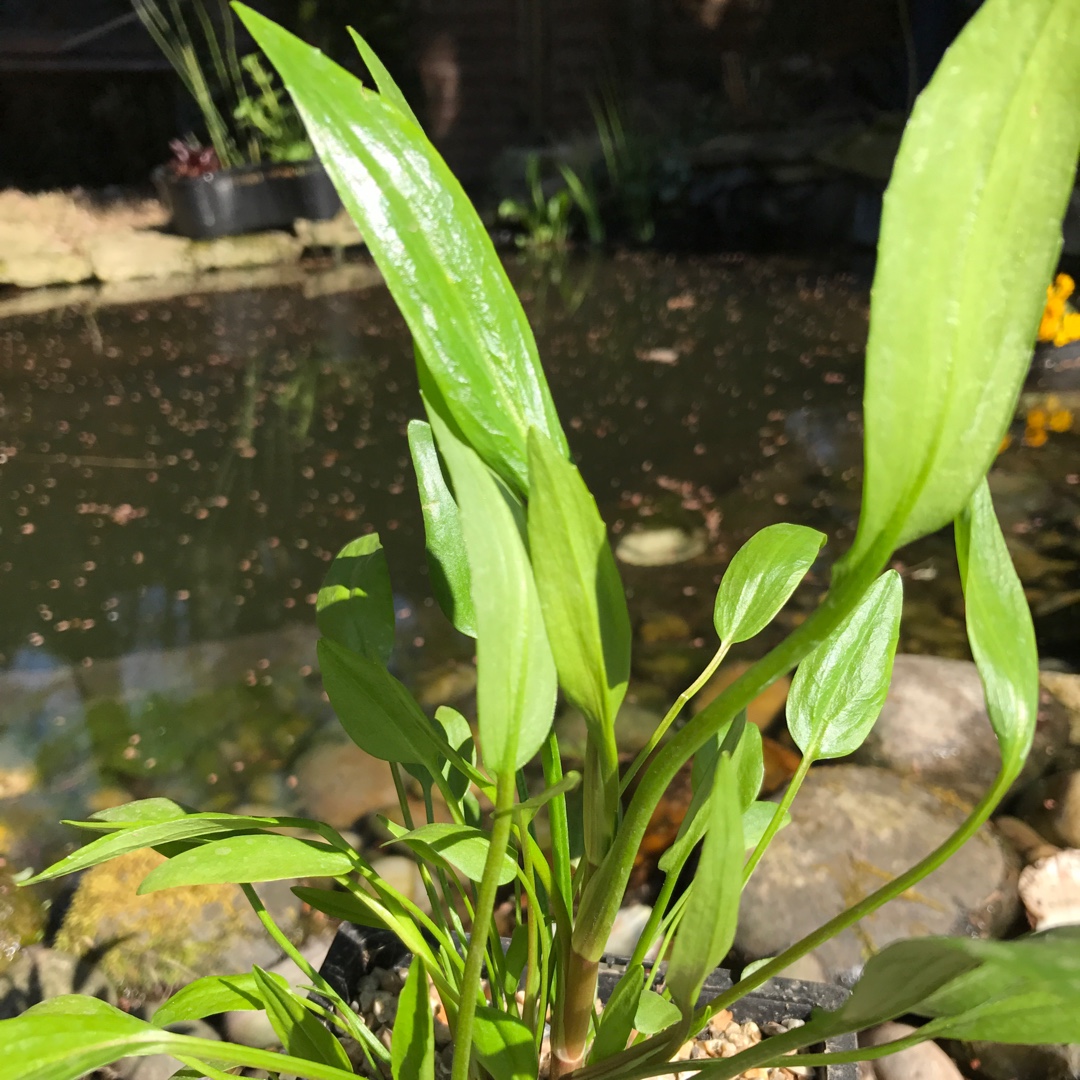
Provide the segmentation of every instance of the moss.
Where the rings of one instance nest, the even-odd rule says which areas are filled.
[[[4,972],[21,948],[40,940],[44,926],[44,916],[42,906],[32,891],[17,888],[11,871],[0,866],[0,973]]]

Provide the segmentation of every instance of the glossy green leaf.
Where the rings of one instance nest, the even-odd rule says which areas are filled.
[[[318,641],[317,652],[324,687],[342,726],[353,741],[369,754],[382,760],[422,764],[433,769],[436,755],[430,723],[408,690],[380,663],[347,649],[329,638]]]
[[[352,893],[340,890],[333,890],[304,886],[293,886],[291,890],[300,900],[316,910],[328,915],[332,918],[378,929],[386,929],[386,923],[374,913],[369,904]]]
[[[190,814],[178,819],[157,820],[121,829],[100,837],[67,856],[29,880],[28,884],[48,880],[94,866],[126,853],[150,847],[157,847],[174,841],[213,836],[253,828],[271,828],[278,825],[280,819],[267,817],[253,817],[208,813],[204,814]]]
[[[533,335],[487,232],[457,180],[412,119],[402,113],[394,96],[387,100],[363,88],[355,78],[314,49],[246,7],[237,4],[238,15],[279,72],[302,117],[311,140],[378,266],[441,393],[441,407],[480,456],[523,494],[528,491],[526,437],[530,426],[541,428],[565,450],[565,441],[539,361]]]
[[[665,1030],[680,1021],[682,1015],[678,1007],[669,1000],[651,990],[645,990],[640,997],[634,1020],[634,1029],[644,1035],[653,1035]]]
[[[522,1021],[491,1007],[479,1006],[476,1010],[473,1031],[473,1047],[480,1064],[491,1074],[492,1080],[536,1080],[539,1064],[532,1032]]]
[[[456,751],[465,768],[473,767],[473,776],[468,775],[447,759],[441,751],[437,756],[438,765],[447,781],[447,786],[461,803],[468,794],[471,783],[478,778],[476,772],[476,748],[471,726],[461,713],[449,706],[440,706],[436,709],[433,725],[452,750]],[[430,773],[423,766],[405,765],[406,770],[428,789],[434,781]]]
[[[531,560],[547,632],[561,686],[568,699],[582,711],[588,723],[610,731],[629,679],[631,631],[624,590],[607,538],[607,529],[578,470],[551,441],[535,429],[529,432],[529,471],[528,534]]]
[[[458,507],[442,473],[430,426],[421,420],[411,420],[408,426],[408,442],[418,485],[425,531],[426,551],[432,590],[443,612],[459,631],[471,637],[476,637],[476,623],[471,591],[471,579]]]
[[[852,753],[863,742],[881,711],[888,691],[899,632],[902,603],[902,585],[899,575],[891,570],[880,576],[869,588],[857,606],[830,637],[823,642],[801,662],[792,681],[787,704],[788,727],[801,752],[812,760],[840,757]]]
[[[858,562],[872,550],[882,563],[894,547],[941,528],[957,516],[992,463],[1027,372],[1040,315],[1061,244],[1061,221],[1073,185],[1080,143],[1080,69],[1074,61],[1080,46],[1080,4],[1075,0],[991,0],[972,17],[918,100],[904,133],[884,203],[867,352],[864,405],[866,440],[862,515],[849,562]]]
[[[355,29],[348,27],[348,31],[383,100],[392,105],[405,117],[413,122],[417,127],[421,127],[420,123],[399,88],[373,50]]]
[[[193,812],[170,799],[157,797],[123,804],[96,812],[85,822],[69,822],[77,826],[88,829],[95,828],[105,828],[114,829],[131,827],[137,824],[148,824],[179,819]]]
[[[1039,688],[1038,657],[1031,614],[996,517],[985,479],[956,523],[956,545],[965,600],[968,639],[983,682],[988,714],[1001,750],[1004,768],[1012,778],[1018,775],[1031,748],[1037,720]]]
[[[767,801],[755,801],[744,810],[742,818],[742,825],[746,849],[751,850],[756,847],[768,828],[777,809],[776,803]],[[777,829],[783,828],[790,824],[791,820],[790,814],[785,810]]]
[[[286,1053],[296,1057],[337,1067],[346,1072],[353,1071],[350,1062],[340,1042],[300,1000],[287,985],[283,986],[260,967],[254,966],[252,974],[265,1008],[266,1014]]]
[[[709,822],[698,867],[674,944],[665,979],[666,986],[682,1011],[687,1014],[694,1008],[705,979],[728,952],[734,939],[742,884],[741,876],[745,850],[741,824],[742,813],[735,765],[727,753],[721,752],[709,801]]]
[[[587,1063],[591,1065],[604,1060],[625,1049],[631,1034],[635,1027],[635,1020],[647,979],[643,968],[640,964],[628,969],[619,980],[599,1017],[599,1024]],[[676,1009],[676,1021],[680,1018]]]
[[[184,885],[263,882],[303,877],[331,877],[347,875],[355,868],[349,855],[324,843],[272,833],[260,833],[215,840],[193,847],[157,866],[141,882],[137,894],[143,895],[163,889]]]
[[[231,1011],[261,1010],[264,1006],[254,974],[247,973],[229,976],[207,976],[196,980],[181,989],[161,1005],[154,1013],[151,1019],[156,1026],[163,1027],[182,1021],[198,1019]],[[281,976],[267,972],[267,977],[280,984],[282,989],[287,989],[289,983]]]
[[[506,950],[503,969],[503,985],[506,996],[511,999],[517,992],[521,985],[521,977],[527,965],[529,929],[527,925],[519,922],[512,931],[509,944]]]
[[[338,644],[375,662],[388,664],[394,645],[395,617],[391,584],[384,551],[377,534],[371,533],[349,543],[336,556],[317,595],[316,620],[320,633]]]
[[[515,805],[509,809],[501,811],[497,811],[496,816],[504,814],[521,814],[528,822],[541,809],[553,800],[574,790],[580,786],[582,778],[580,773],[570,770],[560,781],[536,795]]]
[[[472,593],[477,618],[478,718],[481,749],[485,767],[496,774],[518,769],[534,757],[550,730],[556,697],[556,673],[531,568],[514,515],[492,473],[472,450],[465,446],[432,413],[432,423],[442,453],[450,471],[459,504],[472,578]]]
[[[715,601],[714,624],[721,641],[729,645],[752,638],[767,626],[782,608],[817,558],[826,536],[817,530],[790,524],[775,524],[760,530],[737,551],[721,581]]]
[[[424,825],[409,831],[401,831],[397,828],[393,828],[396,840],[404,843],[423,857],[428,857],[432,852],[470,880],[477,882],[481,881],[490,844],[489,836],[477,827],[436,822]],[[506,884],[513,880],[517,873],[516,862],[506,853],[497,879],[500,884]],[[387,827],[391,828],[393,824],[387,821]]]
[[[0,1021],[0,1080],[75,1080],[124,1058],[166,1054],[182,1059],[207,1059],[226,1065],[278,1071],[313,1080],[352,1080],[353,1071],[267,1051],[170,1032],[121,1011],[95,998],[74,995],[55,998],[33,1007],[14,1019]]]
[[[414,957],[410,965],[409,972],[399,998],[391,1045],[392,1080],[435,1080],[435,1047],[433,1019],[426,968],[421,957]]]

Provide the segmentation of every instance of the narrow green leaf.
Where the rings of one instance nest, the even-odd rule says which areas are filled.
[[[435,1049],[433,1019],[426,968],[421,957],[414,957],[399,998],[391,1045],[392,1080],[435,1080]]]
[[[505,814],[522,814],[528,822],[537,812],[553,800],[575,789],[581,784],[581,773],[571,770],[558,782],[535,796],[521,802],[506,810],[496,812],[496,817]]]
[[[631,631],[624,590],[607,538],[607,529],[577,468],[540,431],[529,430],[529,475],[528,532],[531,561],[560,685],[569,700],[581,710],[589,724],[611,730],[629,678]]]
[[[994,511],[985,479],[955,523],[956,545],[965,600],[968,639],[983,682],[989,717],[1001,749],[1004,768],[1013,779],[1021,770],[1032,744],[1037,720],[1039,687],[1037,650],[1031,614]]]
[[[476,637],[476,623],[471,591],[471,579],[458,507],[445,481],[438,458],[430,425],[420,420],[411,420],[408,426],[408,440],[415,473],[417,478],[425,530],[427,559],[433,593],[444,613],[459,631],[471,637]]]
[[[272,833],[261,833],[216,840],[191,848],[159,865],[144,878],[138,889],[140,895],[182,885],[261,882],[303,877],[333,877],[346,875],[354,869],[354,863],[347,854],[324,843]]]
[[[75,1080],[124,1058],[164,1054],[187,1060],[209,1059],[227,1067],[237,1066],[276,1071],[314,1080],[351,1080],[352,1070],[287,1055],[169,1032],[123,1012],[93,997],[67,996],[49,1000],[12,1019],[0,1021],[0,1080]]]
[[[813,760],[840,757],[851,753],[863,742],[881,711],[888,691],[899,632],[902,603],[902,584],[898,573],[890,570],[874,581],[856,608],[833,633],[801,662],[792,681],[787,704],[789,731],[802,753]]]
[[[340,890],[331,890],[305,886],[293,886],[291,890],[300,900],[316,910],[340,920],[379,929],[387,929],[385,922],[375,914],[365,901],[352,893]]]
[[[674,944],[665,979],[666,986],[684,1015],[693,1010],[705,979],[728,952],[734,939],[741,891],[741,872],[745,851],[736,771],[730,755],[721,753],[710,798],[709,821],[698,868]]]
[[[158,797],[135,801],[95,812],[87,822],[70,822],[81,828],[125,828],[140,824],[146,824],[174,820],[187,816],[191,811],[170,799]]]
[[[503,981],[504,991],[507,997],[511,998],[518,992],[521,982],[521,977],[525,970],[528,959],[528,949],[529,927],[522,923],[518,923],[512,931],[509,944],[506,951],[503,972]]]
[[[495,774],[516,770],[534,757],[546,737],[553,719],[556,691],[556,674],[530,564],[514,516],[492,473],[472,450],[460,443],[433,413],[432,423],[441,450],[449,468],[458,499],[472,576],[472,592],[477,622],[478,718],[481,749],[485,766]]]
[[[350,26],[348,31],[360,54],[362,59],[370,74],[380,95],[387,103],[393,105],[405,117],[413,122],[417,127],[421,127],[420,123],[400,90],[385,67],[371,48],[356,30]]]
[[[158,1028],[182,1021],[198,1019],[230,1011],[260,1010],[265,1007],[254,974],[248,973],[229,976],[207,976],[196,980],[181,989],[161,1005],[154,1013],[151,1020]],[[276,982],[284,989],[288,986],[286,980],[279,975],[268,973],[267,977]]]
[[[588,1065],[596,1064],[624,1050],[635,1026],[635,1020],[645,986],[646,979],[643,967],[639,964],[627,970],[617,983],[600,1016],[598,1030],[588,1058]],[[680,1018],[676,1009],[676,1021]]]
[[[304,121],[307,132],[351,216],[355,219],[441,393],[441,403],[471,446],[523,495],[528,491],[526,437],[530,426],[539,427],[565,449],[565,441],[539,361],[533,335],[487,232],[457,180],[414,122],[394,102],[362,88],[355,78],[314,49],[241,4],[236,7],[239,16],[279,72]]]
[[[760,530],[737,551],[722,579],[715,601],[714,624],[721,641],[730,644],[750,639],[765,628],[780,611],[817,558],[827,536],[813,529],[793,524],[775,524]]]
[[[423,858],[438,857],[471,880],[481,882],[490,843],[489,835],[476,827],[446,823],[430,823],[408,831],[402,830],[386,819],[382,819],[388,828],[393,830],[395,840],[404,843]],[[517,864],[507,853],[503,859],[497,880],[499,884],[507,884],[517,876]]]
[[[957,516],[992,463],[1026,374],[1045,296],[1060,250],[1062,217],[1073,185],[1080,142],[1080,68],[1074,61],[1080,46],[1080,4],[1075,0],[988,0],[967,24],[919,98],[904,133],[884,203],[867,352],[864,405],[866,440],[862,514],[854,546],[846,561],[855,564],[873,550],[883,562],[893,548],[940,528]]]
[[[91,867],[132,851],[150,847],[156,848],[170,842],[210,836],[250,828],[271,828],[279,824],[278,818],[261,818],[211,813],[207,814],[189,814],[182,818],[134,825],[102,836],[67,856],[29,880],[27,884],[48,880]]]
[[[640,997],[634,1020],[634,1029],[644,1035],[654,1035],[669,1028],[681,1019],[682,1014],[676,1005],[652,990],[645,990]]]
[[[536,1080],[539,1064],[533,1034],[522,1021],[489,1006],[477,1006],[473,1029],[473,1046],[480,1064],[490,1073],[493,1080]]]
[[[343,647],[328,637],[318,641],[317,652],[324,687],[342,726],[353,741],[372,756],[389,761],[421,764],[433,769],[436,753],[429,721],[406,688],[379,663]]]
[[[391,584],[384,551],[377,534],[371,533],[350,542],[336,556],[317,595],[316,620],[320,633],[338,644],[375,662],[388,664],[394,645],[395,617]]]

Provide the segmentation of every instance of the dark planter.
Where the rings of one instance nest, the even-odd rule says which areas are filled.
[[[208,173],[195,178],[174,176],[165,166],[154,171],[153,180],[160,198],[170,212],[172,231],[194,239],[207,239],[270,229],[291,228],[297,218],[321,220],[333,217],[341,208],[340,200],[322,165],[314,158],[305,161],[254,165]]]
[[[347,1002],[355,1001],[361,981],[375,967],[389,968],[401,962],[408,954],[401,942],[391,933],[342,923],[319,972]],[[840,986],[776,978],[739,1000],[731,1009],[735,1019],[742,1024],[751,1019],[758,1024],[789,1019],[807,1020],[813,1008],[836,1009],[848,995]],[[607,1000],[626,968],[625,960],[605,955],[601,962],[597,994],[603,1002]],[[852,1063],[829,1066],[815,1070],[819,1080],[857,1080],[858,1066]],[[717,969],[706,982],[703,992],[705,998],[715,997],[733,984],[725,969]],[[852,1034],[827,1041],[825,1048],[832,1053],[857,1049],[856,1036]]]
[[[1039,343],[1035,349],[1030,380],[1040,389],[1048,391],[1072,391],[1080,389],[1080,340],[1059,346],[1048,343]]]

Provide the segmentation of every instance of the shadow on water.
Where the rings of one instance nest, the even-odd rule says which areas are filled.
[[[471,661],[470,643],[448,627],[431,600],[405,427],[420,409],[408,335],[384,288],[312,298],[295,286],[185,297],[98,310],[92,322],[72,308],[0,322],[0,664],[5,690],[0,710],[0,852],[8,831],[42,838],[30,848],[55,849],[56,834],[43,823],[124,797],[165,793],[202,806],[294,805],[292,765],[331,722],[313,672],[314,596],[333,553],[361,531],[379,530],[389,553],[398,617],[397,672],[412,685]],[[696,557],[677,566],[622,566],[638,627],[667,618],[678,634],[649,634],[635,678],[666,690],[683,686],[711,650],[712,595],[728,558],[753,531],[774,521],[794,520],[828,533],[823,566],[849,543],[858,511],[861,445],[860,395],[868,297],[865,282],[807,261],[634,255],[596,261],[512,265],[572,447],[617,539],[662,524],[704,540]],[[1075,640],[1080,460],[1076,434],[1062,433],[1037,450],[1017,444],[999,459],[994,491],[1037,614],[1044,653],[1072,665],[1080,663]],[[900,554],[908,591],[905,649],[966,655],[951,539],[943,534]],[[819,567],[756,649],[770,645],[816,603],[827,576]]]

